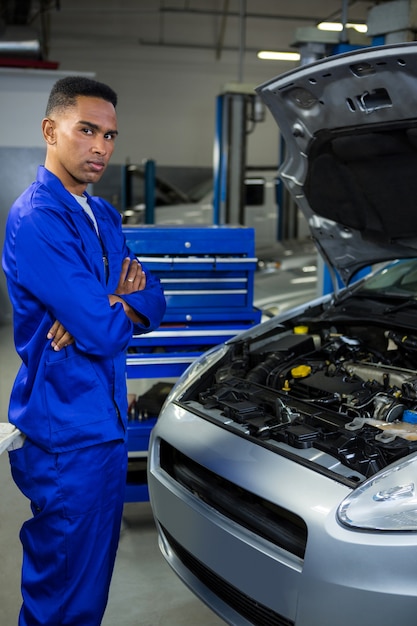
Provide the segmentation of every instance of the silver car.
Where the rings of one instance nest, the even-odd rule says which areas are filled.
[[[280,76],[256,89],[276,120],[286,144],[286,156],[279,173],[307,219],[312,235],[333,279],[333,292],[265,322],[204,354],[181,376],[165,404],[151,438],[148,474],[150,495],[163,554],[173,569],[199,597],[229,624],[269,626],[415,626],[417,622],[417,43],[362,50],[321,60]]]

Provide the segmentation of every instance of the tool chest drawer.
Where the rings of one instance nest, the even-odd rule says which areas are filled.
[[[167,303],[167,310],[163,322],[217,321],[244,320],[253,324],[260,318],[253,306],[254,273],[257,266],[257,260],[254,255],[254,230],[249,228],[225,226],[177,226],[151,226],[124,228],[125,236],[129,247],[144,264],[161,280]]]
[[[129,378],[178,377],[197,358],[203,353],[212,347],[234,337],[239,333],[251,327],[252,323],[245,322],[219,324],[219,323],[163,324],[155,331],[142,335],[133,335],[127,353],[127,370]]]

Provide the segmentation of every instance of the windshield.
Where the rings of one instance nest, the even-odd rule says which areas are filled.
[[[363,283],[362,287],[358,289],[357,294],[377,294],[381,296],[385,295],[390,296],[417,297],[417,257],[412,259],[400,260],[394,262],[382,268],[367,280]]]

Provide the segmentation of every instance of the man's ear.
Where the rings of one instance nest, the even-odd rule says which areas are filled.
[[[42,130],[43,136],[46,142],[50,145],[51,145],[55,144],[56,140],[55,133],[55,125],[54,121],[49,118],[44,118],[42,121]]]

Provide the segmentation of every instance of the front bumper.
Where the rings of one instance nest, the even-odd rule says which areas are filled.
[[[367,626],[371,623],[386,626],[398,623],[402,626],[414,626],[417,606],[415,583],[417,571],[417,533],[389,533],[352,531],[342,527],[336,520],[337,507],[350,491],[348,487],[214,425],[173,404],[169,404],[160,417],[151,437],[148,480],[151,503],[158,526],[162,552],[175,571],[196,594],[228,623],[297,626]],[[257,519],[241,524],[242,514],[217,505],[216,497],[209,503],[201,497],[191,481],[188,487],[167,469],[164,457],[166,449],[180,452],[183,459],[189,459],[211,477],[219,477],[219,490],[226,482],[236,488],[235,497],[244,511],[253,495],[263,503],[265,510],[270,502],[272,512],[288,512],[289,520],[302,520],[306,528],[305,550],[292,549],[292,543],[276,541],[267,533],[257,531]]]

